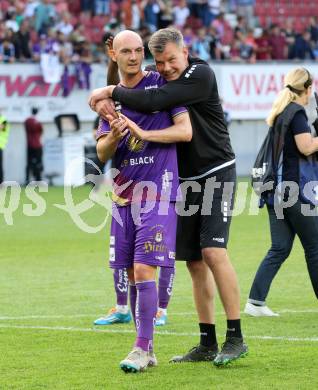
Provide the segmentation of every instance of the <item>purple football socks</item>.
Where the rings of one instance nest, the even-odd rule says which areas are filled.
[[[156,282],[153,280],[149,281],[139,282],[136,283],[137,294],[136,311],[135,309],[136,322],[137,338],[135,344],[135,346],[139,347],[144,350],[147,351],[153,348],[153,340],[154,324],[156,316],[157,310],[157,300],[158,298],[157,293]]]
[[[126,268],[122,268],[124,269],[114,269],[113,275],[114,281],[115,290],[117,299],[117,305],[125,306],[127,305],[128,285],[128,276]]]
[[[166,309],[168,305],[169,301],[171,297],[174,278],[175,272],[175,268],[171,267],[161,267],[160,270],[158,285],[158,307],[161,309]]]

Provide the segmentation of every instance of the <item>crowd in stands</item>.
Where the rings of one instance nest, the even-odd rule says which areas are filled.
[[[125,28],[132,29],[140,33],[145,43],[146,57],[151,57],[147,47],[147,42],[152,33],[158,29],[173,25],[182,31],[191,53],[205,60],[221,60],[254,62],[260,60],[300,60],[309,59],[314,60],[318,58],[318,6],[316,1],[307,2],[317,4],[310,14],[303,5],[304,14],[299,25],[300,16],[293,13],[292,5],[301,2],[294,0],[282,0],[274,2],[281,4],[281,8],[272,8],[269,0],[234,0],[228,1],[212,0],[37,0],[0,0],[0,63],[29,62],[39,62],[42,53],[55,54],[63,65],[78,64],[78,72],[83,71],[82,81],[85,85],[90,62],[105,62],[104,43],[107,36]],[[274,12],[269,16],[263,13],[267,6]],[[80,68],[87,63],[86,71]]]

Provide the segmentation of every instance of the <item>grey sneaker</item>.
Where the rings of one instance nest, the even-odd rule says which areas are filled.
[[[218,353],[213,363],[217,366],[222,366],[226,365],[231,362],[240,358],[247,356],[248,352],[248,348],[246,344],[244,344],[243,339],[244,338],[232,337],[228,337],[222,346],[220,353]]]
[[[134,347],[134,349],[129,353],[125,359],[120,362],[120,367],[123,371],[127,372],[131,372],[134,373],[146,370],[149,365],[155,365],[152,363],[156,362],[156,360],[155,356],[151,357],[149,353],[149,352],[143,350],[139,347]]]
[[[191,349],[187,354],[180,356],[176,356],[172,358],[169,362],[177,363],[186,362],[196,362],[209,361],[213,361],[217,355],[218,351],[218,345],[216,344],[211,347],[206,347],[199,344]]]

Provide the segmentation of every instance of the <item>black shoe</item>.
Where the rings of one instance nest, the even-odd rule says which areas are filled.
[[[216,344],[211,347],[209,347],[203,346],[199,344],[191,349],[188,353],[182,356],[176,356],[172,358],[169,362],[177,363],[178,362],[193,362],[212,361],[214,360],[218,353],[218,345]]]
[[[213,363],[217,366],[222,366],[226,365],[231,362],[242,357],[245,357],[248,353],[248,349],[247,345],[243,343],[243,338],[233,337],[228,337],[222,346],[220,353],[218,353]]]

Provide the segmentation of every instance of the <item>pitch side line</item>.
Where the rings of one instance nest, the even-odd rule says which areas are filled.
[[[62,318],[60,319],[67,318],[83,318],[98,317],[104,314],[99,314],[95,312],[91,314],[85,314],[63,315],[44,315],[10,316],[0,316],[0,320],[13,320],[34,319],[57,319]],[[315,309],[299,310],[282,309],[282,310],[276,312],[281,314],[286,313],[295,314],[318,313],[318,310]],[[196,312],[175,312],[169,315],[173,318],[175,316],[179,316],[196,315]],[[215,315],[224,315],[224,312],[216,312]],[[242,311],[241,314],[245,314]]]
[[[6,325],[0,324],[0,328],[7,329],[22,329],[31,330],[29,329],[38,330],[66,331],[75,332],[85,332],[119,334],[127,333],[131,334],[136,332],[134,330],[124,329],[105,329],[85,328],[63,327],[36,326],[30,326],[20,325],[22,326],[14,325]],[[262,336],[252,335],[250,336],[244,335],[244,338],[251,339],[267,340],[288,341],[304,342],[305,341],[314,342],[318,342],[318,337],[310,338],[289,337],[279,336]],[[192,332],[181,332],[159,331],[155,331],[155,334],[159,335],[172,336],[198,336],[200,333]]]

